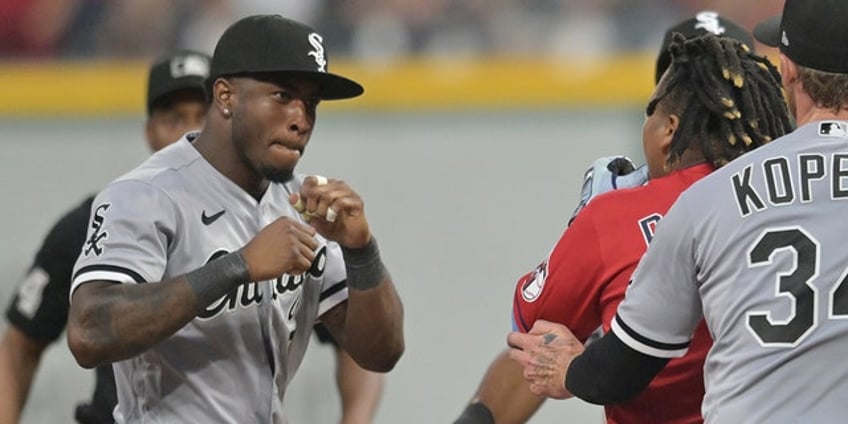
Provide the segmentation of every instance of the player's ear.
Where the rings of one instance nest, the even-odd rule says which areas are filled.
[[[672,139],[679,127],[680,123],[680,117],[677,115],[672,113],[667,115],[665,126],[663,143],[666,144],[666,143],[670,144]]]
[[[780,70],[781,78],[781,82],[784,87],[788,87],[796,80],[798,76],[798,72],[797,65],[790,59],[786,56],[780,52],[779,57]]]
[[[678,115],[671,113],[673,114],[668,114],[666,121],[666,132],[665,136],[672,137],[677,130],[679,126],[680,122],[680,118]]]
[[[663,154],[666,159],[669,155],[671,144],[675,134],[679,127],[680,123],[680,117],[675,114],[667,114],[666,120],[662,139],[660,143],[661,149]]]
[[[234,88],[231,81],[225,78],[219,78],[213,83],[212,90],[213,95],[212,100],[213,105],[223,116],[228,117],[231,113],[231,104],[233,100],[234,92]]]

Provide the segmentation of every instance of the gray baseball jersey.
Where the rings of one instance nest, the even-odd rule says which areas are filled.
[[[347,299],[344,264],[339,246],[318,236],[321,245],[311,271],[301,275],[283,275],[275,280],[245,283],[207,307],[203,313],[173,335],[139,356],[114,364],[119,403],[114,413],[118,422],[172,423],[177,422],[286,423],[282,402],[285,389],[304,356],[314,322],[324,312]],[[113,182],[97,196],[92,206],[91,221],[86,243],[76,264],[71,292],[88,281],[105,280],[128,284],[152,284],[187,273],[223,254],[240,249],[262,229],[281,216],[303,219],[288,203],[289,194],[298,189],[302,175],[287,184],[271,184],[259,202],[212,167],[189,142],[197,135],[191,134],[157,153],[133,171]]]
[[[640,263],[611,328],[630,347],[656,357],[683,356],[695,325],[703,314],[715,342],[705,364],[706,394],[702,409],[708,423],[843,423],[848,407],[848,367],[843,365],[848,347],[848,247],[845,240],[848,235],[848,122],[822,121],[809,124],[743,156],[696,183],[682,195],[659,225],[651,246]]]

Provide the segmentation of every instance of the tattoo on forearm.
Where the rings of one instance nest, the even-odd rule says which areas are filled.
[[[121,356],[135,355],[147,349],[153,341],[155,337],[151,329],[155,327],[154,321],[158,321],[158,319],[145,323],[149,326],[136,326],[128,331],[136,333],[124,343],[119,350]],[[138,305],[139,309],[146,310],[144,315],[153,316],[158,316],[167,310],[167,303],[170,297],[170,290],[152,290],[150,297],[145,299],[142,304]],[[134,303],[127,286],[122,285],[121,295],[124,302]],[[111,317],[112,323],[117,323],[122,317],[115,315]],[[114,333],[114,327],[110,330]]]
[[[143,352],[160,339],[162,332],[170,333],[183,324],[177,323],[163,327],[163,321],[167,321],[176,315],[163,312],[171,310],[174,292],[165,288],[143,287],[120,284],[115,287],[111,295],[113,302],[98,302],[92,306],[89,317],[95,325],[90,327],[96,330],[92,335],[101,345],[110,346],[110,359],[123,359]],[[152,317],[138,323],[138,316]],[[148,295],[139,295],[139,290]]]
[[[100,303],[95,303],[92,307],[89,317],[94,323],[89,327],[96,330],[93,335],[96,340],[103,341],[110,343],[115,340],[115,334],[113,330],[113,326],[112,307],[110,303],[104,302]]]

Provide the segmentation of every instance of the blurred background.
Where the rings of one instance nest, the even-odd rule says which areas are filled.
[[[356,100],[321,104],[318,125],[299,171],[343,178],[365,196],[369,217],[406,307],[407,354],[389,376],[377,423],[450,423],[469,400],[492,358],[505,347],[514,283],[519,276],[535,267],[557,240],[577,200],[585,168],[595,157],[621,153],[643,163],[640,139],[644,106],[653,86],[654,62],[665,28],[704,9],[714,10],[749,29],[762,19],[780,12],[782,1],[688,0],[219,0],[1,0],[0,5],[0,174],[3,186],[0,302],[4,310],[47,230],[61,214],[148,156],[143,136],[146,71],[153,59],[174,48],[188,48],[211,53],[218,36],[237,18],[256,13],[279,13],[310,24],[323,34],[332,71],[362,82],[367,92]],[[78,368],[62,339],[47,352],[24,414],[24,423],[69,423],[74,404],[89,399],[94,375]],[[294,423],[333,423],[339,416],[330,348],[315,343],[292,384],[286,401]],[[602,410],[576,400],[547,402],[531,423],[602,423]]]

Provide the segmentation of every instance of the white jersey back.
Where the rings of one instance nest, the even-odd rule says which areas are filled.
[[[702,412],[709,423],[827,423],[844,422],[848,398],[848,367],[843,365],[848,349],[848,208],[848,122],[813,122],[745,155],[698,182],[683,194],[659,225],[650,248],[634,274],[634,279],[620,308],[612,329],[630,346],[652,356],[669,357],[682,355],[702,312],[715,342],[705,364],[706,395]]]
[[[284,275],[273,281],[247,282],[207,307],[203,313],[172,336],[137,357],[114,364],[119,403],[114,414],[118,422],[172,423],[176,422],[279,423],[287,421],[281,403],[288,383],[302,361],[316,317],[347,299],[344,264],[339,246],[318,236],[320,243],[319,252],[311,271],[299,276]],[[240,249],[264,227],[283,215],[301,221],[302,217],[288,203],[289,194],[298,190],[302,175],[287,184],[272,183],[258,202],[211,166],[190,143],[197,134],[190,135],[155,154],[136,169],[112,183],[94,200],[87,239],[75,268],[71,292],[87,281],[106,280],[129,284],[149,284],[185,274],[226,253]]]

